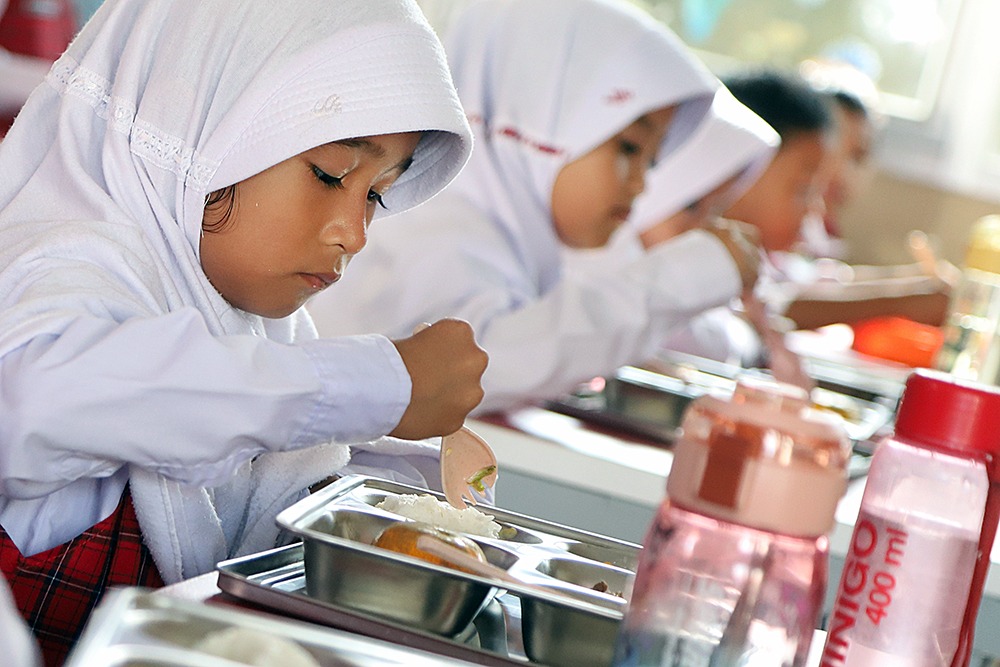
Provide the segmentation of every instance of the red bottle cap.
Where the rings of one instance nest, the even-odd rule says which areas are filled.
[[[1000,420],[1000,388],[956,377],[943,372],[926,369],[916,369],[907,380],[895,421],[895,435],[925,447],[957,455],[973,455],[986,462],[992,481],[1000,481]]]

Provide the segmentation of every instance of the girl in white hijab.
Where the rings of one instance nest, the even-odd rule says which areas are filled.
[[[484,378],[483,412],[560,394],[578,383],[654,351],[666,328],[709,306],[723,304],[753,278],[753,267],[726,264],[730,251],[716,236],[700,232],[678,247],[655,253],[621,270],[580,277],[564,274],[561,248],[602,246],[627,216],[650,162],[681,144],[706,113],[719,84],[676,37],[647,14],[620,0],[481,0],[452,18],[445,41],[457,88],[478,140],[469,164],[452,185],[426,205],[373,228],[368,249],[352,269],[351,289],[314,301],[310,306],[322,336],[375,329],[393,335],[410,330],[416,323],[447,315],[470,320],[491,360]],[[704,281],[698,273],[676,271],[672,259],[681,255],[728,266],[722,275]]]
[[[667,230],[655,231],[664,223],[673,228],[675,236],[694,227],[704,225],[704,221],[718,215],[747,190],[768,165],[780,143],[779,134],[760,117],[741,103],[724,87],[715,93],[709,115],[685,144],[650,171],[645,192],[638,198],[627,228],[639,234],[647,247],[654,245]],[[685,211],[689,213],[685,224],[678,225],[678,220],[668,223],[670,219]]]
[[[690,230],[705,227],[748,189],[769,163],[780,143],[780,136],[766,122],[741,103],[723,86],[715,92],[709,112],[685,143],[659,161],[648,173],[645,191],[638,197],[627,223],[618,229],[607,246],[596,249],[569,249],[566,254],[567,270],[588,274],[603,267],[631,262],[647,251]],[[698,271],[711,271],[713,267],[691,267]]]
[[[350,256],[361,248],[371,216],[405,210],[434,194],[455,176],[469,156],[471,137],[439,42],[412,0],[291,0],[280,2],[147,0],[107,1],[29,99],[0,148],[0,558],[22,612],[30,617],[48,655],[67,647],[105,585],[178,581],[211,570],[219,559],[272,547],[279,539],[273,518],[310,485],[346,466],[350,443],[391,435],[419,439],[454,431],[480,398],[485,356],[464,322],[441,322],[403,341],[373,335],[320,341],[301,303],[339,278]],[[46,613],[59,608],[75,619],[46,626]],[[77,561],[74,548],[84,537],[89,556]],[[76,572],[46,572],[64,563]],[[73,608],[61,602],[73,586]],[[147,545],[156,567],[143,564]],[[131,557],[129,573],[115,577]]]
[[[777,132],[761,118],[741,103],[724,87],[715,96],[709,117],[701,124],[688,142],[651,170],[646,190],[637,200],[632,216],[614,240],[609,252],[618,257],[644,252],[694,229],[719,223],[719,216],[750,187],[768,165],[781,142]],[[737,316],[727,305],[703,312],[672,331],[661,341],[664,348],[737,364],[744,359],[755,358],[760,354],[760,340],[750,323]],[[701,265],[689,269],[710,275],[725,267]],[[581,270],[580,259],[573,261],[574,270]]]
[[[622,255],[630,247],[649,248],[672,239],[689,230],[714,224],[740,224],[719,217],[745,194],[770,164],[780,145],[779,134],[759,116],[741,103],[723,87],[716,94],[709,119],[700,126],[691,140],[651,172],[647,191],[639,198],[629,224],[616,242],[616,251]],[[777,379],[809,389],[813,383],[803,371],[800,361],[785,345],[783,336],[775,330],[758,298],[748,290],[734,306],[714,308],[698,315],[664,339],[663,348],[742,366],[767,363]],[[714,267],[702,266],[695,270],[712,273]]]

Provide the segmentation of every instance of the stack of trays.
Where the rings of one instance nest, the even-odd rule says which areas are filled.
[[[418,635],[432,635],[455,642],[500,592],[520,603],[520,640],[527,661],[549,665],[608,665],[637,565],[640,546],[491,507],[480,507],[503,527],[499,538],[469,536],[480,545],[488,561],[503,568],[525,584],[504,582],[438,565],[411,556],[371,546],[374,540],[387,525],[408,519],[376,507],[387,495],[428,494],[426,490],[372,477],[352,476],[343,478],[282,512],[276,520],[283,528],[302,539],[306,596],[332,610],[348,610],[359,619],[377,619],[394,628],[408,628]],[[266,582],[254,575],[247,558],[220,564],[220,589],[267,605],[266,597],[256,594]],[[302,615],[302,605],[284,610]],[[305,616],[321,621],[315,610]],[[436,498],[443,501],[443,495],[430,492]]]

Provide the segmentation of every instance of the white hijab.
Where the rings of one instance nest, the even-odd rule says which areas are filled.
[[[716,92],[709,114],[687,142],[651,169],[647,177],[646,190],[636,201],[628,223],[636,232],[641,232],[672,216],[700,199],[731,178],[738,177],[726,194],[732,202],[739,198],[763,172],[780,144],[780,137],[774,129],[723,87]]]
[[[680,105],[660,154],[681,143],[707,111],[719,82],[675,35],[643,11],[621,0],[483,0],[473,4],[450,23],[445,43],[457,87],[477,141],[469,163],[448,191],[459,193],[492,217],[541,293],[548,291],[560,276],[560,246],[551,221],[551,195],[556,176],[563,166],[601,144],[645,113],[670,105]]]
[[[418,204],[445,186],[460,170],[471,149],[471,135],[452,85],[440,44],[413,0],[283,0],[279,2],[236,0],[107,0],[32,95],[0,148],[0,357],[39,336],[58,336],[81,311],[122,321],[194,306],[214,335],[256,334],[286,343],[316,334],[303,310],[281,320],[268,320],[234,309],[209,284],[199,264],[199,243],[205,196],[315,146],[343,138],[428,129],[417,148],[413,164],[390,191],[394,213]],[[189,488],[139,469],[131,469],[132,493],[143,531],[167,582],[208,570],[238,547],[245,552],[274,539],[273,510],[285,493],[304,488],[287,463],[312,474],[305,451],[263,455],[222,489]],[[222,517],[215,501],[223,496],[238,515]],[[341,444],[334,460],[346,461],[346,449]],[[260,511],[260,522],[241,511]],[[259,492],[273,488],[269,499]]]

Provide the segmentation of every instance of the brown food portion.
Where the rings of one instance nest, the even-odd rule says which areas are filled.
[[[599,581],[590,588],[595,591],[605,593],[621,598],[624,598],[623,592],[619,591],[610,591],[608,583],[603,580]]]
[[[428,553],[417,547],[417,539],[422,536],[428,536],[459,549],[483,562],[487,562],[485,555],[479,545],[468,537],[421,522],[402,522],[386,527],[372,545],[425,560],[431,563],[448,567],[469,573],[473,572],[436,555]]]

